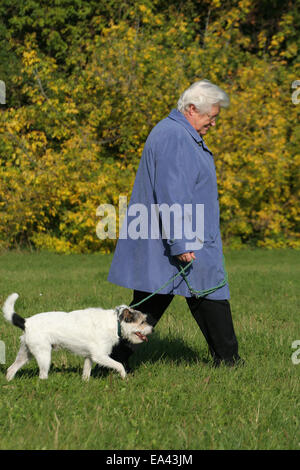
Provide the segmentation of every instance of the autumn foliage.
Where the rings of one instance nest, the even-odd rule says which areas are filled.
[[[49,3],[35,0],[2,0],[0,8],[0,16],[4,18],[1,28],[0,77],[6,84],[6,103],[0,109],[0,249],[27,246],[64,253],[75,252],[112,251],[115,240],[99,240],[96,235],[97,207],[105,202],[118,206],[119,195],[130,195],[145,139],[154,125],[174,108],[182,91],[197,79],[206,78],[216,83],[227,91],[231,99],[231,108],[222,111],[220,122],[205,140],[214,153],[218,177],[221,214],[221,226],[224,242],[237,248],[246,244],[268,247],[300,247],[298,200],[299,194],[300,132],[298,120],[300,106],[292,102],[292,82],[300,78],[299,37],[300,17],[296,2],[246,0],[234,1],[151,1],[58,0]]]

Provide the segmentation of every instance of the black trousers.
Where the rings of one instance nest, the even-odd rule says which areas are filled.
[[[206,340],[215,365],[218,365],[223,362],[228,365],[234,365],[240,358],[238,352],[238,344],[233,325],[229,300],[211,300],[204,298],[199,298],[191,297],[186,299],[188,305],[191,312]],[[144,313],[151,314],[153,327],[157,324],[159,320],[172,301],[174,295],[156,294],[136,308]],[[118,346],[114,349],[111,356],[115,359],[123,363],[128,369],[128,361],[132,351],[129,345],[121,341]],[[131,306],[146,298],[150,294],[142,291],[134,291]]]

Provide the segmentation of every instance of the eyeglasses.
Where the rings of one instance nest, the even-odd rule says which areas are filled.
[[[208,117],[211,123],[212,122],[217,122],[217,121],[219,117],[219,115],[214,116],[210,116],[207,112],[206,114]]]

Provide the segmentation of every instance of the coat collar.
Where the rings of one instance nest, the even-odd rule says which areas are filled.
[[[169,118],[174,120],[183,126],[190,134],[198,144],[200,146],[201,146],[212,154],[212,153],[206,145],[203,139],[194,128],[188,121],[182,113],[176,109],[172,109],[168,117]]]

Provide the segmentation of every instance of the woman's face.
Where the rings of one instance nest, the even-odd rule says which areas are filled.
[[[186,118],[190,123],[196,130],[200,135],[205,135],[208,131],[211,126],[215,126],[217,118],[219,114],[220,110],[220,105],[212,105],[211,108],[210,113],[200,114],[194,105],[190,105],[189,109],[184,114]]]

